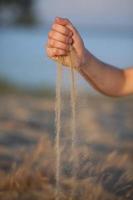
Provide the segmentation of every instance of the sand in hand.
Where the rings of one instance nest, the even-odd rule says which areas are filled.
[[[62,106],[61,98],[61,94],[62,76],[62,61],[63,57],[59,57],[59,61],[57,67],[57,71],[56,90],[56,94],[55,111],[55,115],[56,133],[55,147],[56,149],[56,200],[58,200],[61,198],[59,197],[60,191],[60,168],[61,154],[60,149],[61,143],[60,145],[61,129],[61,104]],[[71,113],[71,132],[72,150],[72,159],[73,167],[72,171],[73,179],[73,186],[76,185],[74,184],[76,176],[75,163],[76,165],[75,160],[76,156],[75,154],[76,128],[76,89],[75,76],[74,67],[72,61],[72,54],[71,51],[69,55],[70,63],[70,80],[71,84],[70,95]],[[74,186],[72,190],[72,199],[74,194],[75,189]]]

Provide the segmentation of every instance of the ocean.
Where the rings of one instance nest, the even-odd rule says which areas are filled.
[[[25,87],[31,87],[50,86],[55,86],[56,68],[56,63],[49,59],[46,54],[45,49],[46,44],[47,40],[48,29],[41,29],[19,28],[4,28],[0,30],[0,78],[11,81],[15,84]],[[121,68],[128,66],[133,66],[133,33],[126,32],[123,34],[122,32],[118,32],[100,31],[91,31],[87,29],[80,30],[86,47],[96,56],[103,61]]]

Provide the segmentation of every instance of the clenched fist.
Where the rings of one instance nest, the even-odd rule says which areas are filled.
[[[81,37],[76,29],[68,19],[60,18],[56,18],[52,25],[51,29],[48,35],[47,47],[46,48],[47,54],[50,58],[59,62],[60,62],[60,57],[63,57],[62,62],[63,65],[67,66],[71,66],[70,56],[70,52],[71,50],[72,58],[72,63],[75,68],[77,68],[83,65],[86,61],[86,50],[83,41]]]

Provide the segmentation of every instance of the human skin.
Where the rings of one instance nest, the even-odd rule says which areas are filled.
[[[105,95],[114,97],[125,96],[133,94],[133,67],[127,67],[124,69],[120,69],[116,67],[109,64],[107,64],[97,58],[86,49],[83,41],[78,31],[68,19],[61,18],[57,17],[53,23],[50,31],[48,35],[48,40],[46,48],[47,54],[51,59],[55,60],[60,62],[60,57],[62,56],[63,57],[62,62],[62,64],[69,67],[71,66],[70,56],[70,50],[72,54],[72,63],[76,70],[78,70],[81,75],[97,90]]]

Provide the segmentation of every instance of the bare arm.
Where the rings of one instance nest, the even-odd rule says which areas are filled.
[[[128,95],[133,94],[133,67],[124,69],[120,69],[114,66],[105,63],[100,60],[93,55],[86,49],[83,41],[80,35],[76,29],[68,19],[57,18],[53,24],[50,32],[49,33],[49,37],[47,47],[47,53],[49,57],[55,60],[58,60],[58,56],[64,56],[64,62],[63,60],[65,66],[70,66],[70,58],[69,56],[70,46],[72,46],[73,55],[73,63],[76,69],[79,70],[80,74],[95,88],[102,93],[109,96],[124,96]]]
[[[86,64],[80,67],[80,74],[96,89],[100,92],[106,95],[111,96],[124,96],[128,95],[133,94],[133,67],[128,68],[124,69],[120,69],[116,67],[105,63],[100,60],[94,56],[88,51],[86,53],[86,60],[87,60]]]

